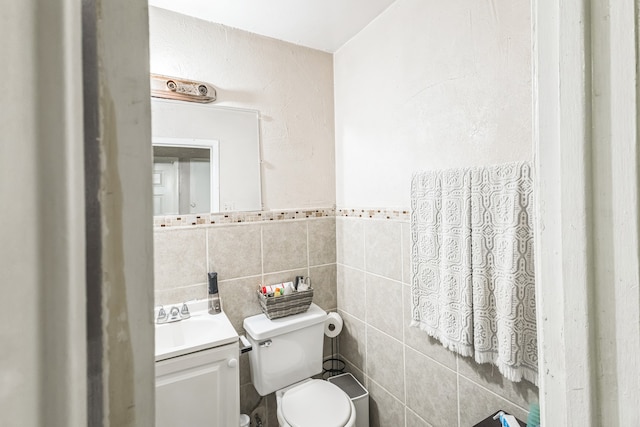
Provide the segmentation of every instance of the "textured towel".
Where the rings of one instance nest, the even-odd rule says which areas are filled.
[[[438,340],[446,347],[465,356],[473,356],[473,329],[471,265],[470,194],[470,171],[459,169],[451,169],[443,171],[432,171],[414,175],[412,180],[411,217],[412,249],[412,325],[419,327]]]
[[[526,161],[487,167],[418,173],[413,176],[411,225],[412,235],[412,323],[438,339],[447,347],[465,356],[473,355],[478,363],[494,363],[505,377],[513,381],[525,379],[537,384],[537,350],[535,312],[535,294],[533,262],[533,185],[530,165]],[[458,206],[465,206],[465,211],[458,211]],[[463,177],[449,180],[445,177]],[[462,242],[449,244],[444,242]]]

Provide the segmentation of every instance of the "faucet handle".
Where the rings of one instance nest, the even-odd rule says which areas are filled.
[[[182,319],[186,319],[190,318],[190,313],[186,302],[184,302],[181,308],[180,313]]]
[[[166,323],[168,319],[167,313],[166,312],[163,306],[160,306],[156,320],[156,323]]]

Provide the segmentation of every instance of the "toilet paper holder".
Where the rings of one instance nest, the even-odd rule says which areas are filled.
[[[325,328],[324,334],[331,339],[331,351],[332,357],[328,358],[323,361],[323,370],[322,377],[325,379],[338,375],[343,374],[346,367],[345,362],[339,358],[339,343],[338,336],[342,330],[343,324],[341,316],[337,313],[333,312],[329,312],[324,326]]]
[[[341,317],[338,313],[334,312],[329,312],[326,319],[324,323],[324,332],[327,337],[332,338],[337,337],[340,333],[342,329],[343,325],[343,321]]]

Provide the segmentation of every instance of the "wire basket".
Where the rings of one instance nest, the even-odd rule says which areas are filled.
[[[307,311],[312,301],[313,295],[313,289],[293,292],[292,294],[275,297],[274,296],[268,297],[257,291],[257,294],[262,310],[268,319],[275,319],[301,313]]]

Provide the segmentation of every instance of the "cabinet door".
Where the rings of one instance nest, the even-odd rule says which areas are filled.
[[[186,355],[156,363],[156,427],[227,427],[239,425],[239,403],[238,344],[232,344]]]

